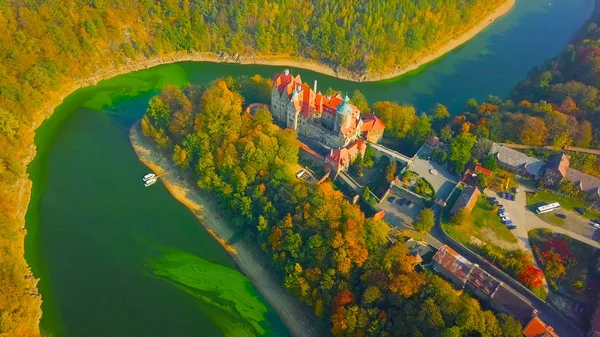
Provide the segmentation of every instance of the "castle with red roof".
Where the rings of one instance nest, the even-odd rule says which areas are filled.
[[[281,73],[275,74],[271,100],[271,113],[276,121],[286,127],[296,130],[299,135],[315,140],[327,147],[331,148],[332,152],[328,158],[331,164],[335,165],[337,170],[347,169],[348,163],[359,153],[363,154],[366,147],[365,141],[360,139],[361,135],[369,142],[378,142],[383,135],[385,125],[380,119],[373,115],[368,115],[361,117],[361,112],[356,106],[350,103],[349,97],[340,95],[330,96],[317,92],[317,82],[315,81],[313,88],[302,82],[300,75],[293,76],[287,68]]]

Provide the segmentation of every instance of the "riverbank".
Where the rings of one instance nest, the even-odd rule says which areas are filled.
[[[286,291],[281,284],[271,273],[264,261],[259,248],[239,239],[234,240],[235,230],[219,213],[218,208],[210,194],[204,192],[198,189],[191,175],[173,168],[172,160],[161,152],[142,135],[138,122],[131,127],[129,135],[131,143],[139,159],[154,172],[158,174],[164,172],[160,179],[172,196],[186,206],[213,237],[226,248],[242,271],[252,282],[262,295],[277,312],[292,334],[297,337],[308,337],[324,335],[318,329],[316,319],[309,314],[306,308],[291,294]]]

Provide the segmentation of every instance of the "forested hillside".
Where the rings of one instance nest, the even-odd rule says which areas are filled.
[[[176,164],[195,173],[200,187],[212,191],[225,213],[230,215],[245,239],[255,242],[261,249],[286,288],[314,310],[314,314],[326,325],[334,336],[466,336],[521,337],[521,325],[509,315],[497,315],[481,308],[479,303],[465,292],[457,292],[451,284],[428,272],[419,272],[414,269],[414,260],[403,243],[390,243],[386,236],[390,227],[385,221],[365,217],[358,206],[350,203],[328,182],[319,185],[306,183],[295,178],[298,150],[295,132],[290,129],[282,130],[274,124],[268,110],[259,110],[253,115],[242,113],[242,101],[250,95],[270,87],[271,83],[256,77],[239,85],[232,79],[216,82],[205,90],[195,87],[166,87],[161,94],[150,100],[149,107],[141,123],[142,131],[164,151],[171,153]]]
[[[552,105],[552,110],[559,113],[551,119],[557,119],[559,124],[564,124],[564,120],[569,120],[567,127],[572,128],[578,123],[584,138],[577,145],[585,147],[590,146],[600,148],[600,27],[600,15],[595,14],[586,27],[583,27],[571,45],[567,46],[559,56],[539,68],[534,69],[511,93],[510,99],[530,108],[529,102],[544,100]],[[544,119],[544,111],[536,110],[522,111],[535,117],[529,117],[529,124],[534,123],[539,127],[551,130],[555,127],[552,122],[533,119],[539,117]],[[533,141],[536,143],[545,143],[561,145],[565,142],[566,137],[556,138],[550,134],[546,139]],[[550,109],[542,106],[542,110]]]
[[[315,0],[307,1],[272,0],[136,1],[102,0],[75,1],[57,0],[0,0],[0,129],[0,246],[0,336],[31,336],[37,333],[40,299],[35,288],[35,282],[23,259],[22,220],[16,215],[26,207],[17,204],[28,195],[28,185],[14,185],[25,169],[24,165],[33,141],[32,124],[41,118],[43,104],[67,83],[97,74],[101,70],[113,69],[118,65],[175,52],[193,51],[248,55],[273,55],[306,57],[337,67],[343,67],[357,72],[372,71],[379,72],[411,63],[420,55],[427,53],[491,12],[503,0],[430,0],[418,1],[408,0],[370,1],[366,0],[336,1]]]

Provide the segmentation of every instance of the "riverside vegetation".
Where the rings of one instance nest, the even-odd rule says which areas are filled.
[[[254,115],[242,112],[242,104],[253,93],[262,92],[271,86],[271,82],[257,76],[240,85],[232,78],[217,81],[206,88],[188,86],[182,89],[172,86],[165,87],[161,93],[150,100],[148,109],[141,122],[142,132],[156,143],[158,148],[170,153],[178,168],[194,172],[199,187],[214,192],[220,205],[244,237],[259,246],[286,288],[314,310],[314,314],[337,336],[460,336],[475,335],[515,337],[521,335],[521,326],[514,318],[503,314],[497,315],[481,308],[478,302],[466,293],[457,293],[449,283],[430,273],[417,271],[405,245],[388,243],[386,235],[390,227],[385,221],[365,217],[358,206],[350,203],[328,182],[319,185],[305,183],[294,178],[298,157],[298,147],[295,132],[290,129],[283,130],[272,123],[272,118],[268,110],[257,110]]]
[[[417,4],[408,0],[394,0],[382,5],[375,5],[368,1],[355,1],[329,4],[322,0],[303,2],[285,1],[278,3],[270,1],[198,1],[130,2],[97,0],[71,3],[60,0],[45,1],[0,1],[0,43],[0,159],[0,312],[0,335],[30,336],[39,334],[38,330],[40,298],[36,289],[36,282],[23,258],[23,215],[30,185],[24,178],[25,166],[32,158],[33,128],[48,113],[42,109],[47,101],[54,101],[74,79],[84,79],[117,66],[158,56],[162,57],[177,52],[205,52],[262,56],[274,55],[286,58],[293,56],[310,58],[355,72],[381,72],[413,62],[474,24],[500,4],[502,0],[450,1],[431,0]]]

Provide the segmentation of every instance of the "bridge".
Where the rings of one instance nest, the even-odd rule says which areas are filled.
[[[395,159],[395,160],[403,162],[410,166],[414,163],[414,158],[411,158],[396,151],[386,147],[380,144],[378,144],[370,142],[369,144],[373,149],[390,158],[391,159]]]

